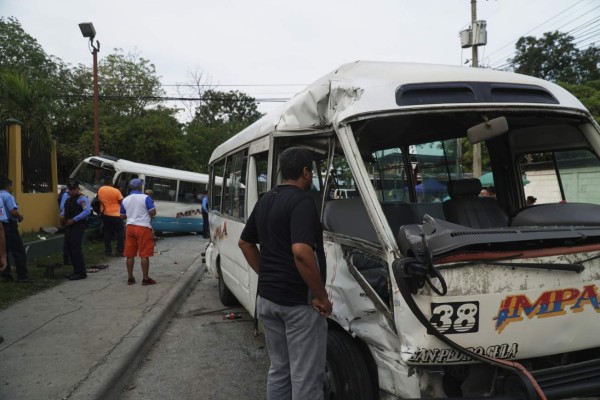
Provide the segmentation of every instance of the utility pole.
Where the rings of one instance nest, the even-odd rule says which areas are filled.
[[[477,178],[481,176],[482,172],[481,153],[481,143],[473,144],[473,176]],[[471,0],[471,26],[474,35],[475,32],[475,26],[477,19],[477,0]],[[473,44],[472,49],[472,68],[478,68],[478,46]],[[475,39],[473,36],[473,42]]]
[[[82,35],[90,40],[89,44],[92,49],[93,61],[93,82],[94,104],[94,155],[100,155],[99,140],[99,130],[98,93],[98,76],[97,55],[100,49],[100,43],[96,39],[96,45],[93,43],[96,33],[94,26],[91,22],[85,22],[79,24]]]
[[[477,19],[477,0],[471,0],[471,26],[473,27],[475,26],[475,22]],[[472,67],[474,68],[478,68],[478,46],[473,45],[475,46],[472,46]]]

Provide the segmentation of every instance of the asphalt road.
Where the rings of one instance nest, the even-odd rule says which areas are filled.
[[[210,399],[245,399],[250,400],[266,398],[266,382],[269,363],[263,335],[255,337],[253,319],[241,308],[225,308],[218,299],[217,280],[206,271],[196,286],[138,369],[127,388],[122,393],[121,400]],[[241,318],[232,320],[223,319],[223,315],[230,312],[240,313]]]

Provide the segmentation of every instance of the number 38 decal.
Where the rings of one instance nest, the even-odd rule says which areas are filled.
[[[478,332],[479,309],[479,304],[477,301],[471,302],[431,303],[431,315],[430,322],[440,333],[451,334]]]

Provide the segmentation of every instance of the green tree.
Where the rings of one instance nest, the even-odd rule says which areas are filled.
[[[161,106],[161,98],[164,94],[154,65],[147,59],[117,49],[99,59],[99,103],[100,149],[104,153],[145,163],[198,171],[205,170],[209,156],[215,147],[260,117],[254,99],[240,92],[206,92],[202,104],[196,110],[193,120],[184,127],[175,117],[179,110]],[[0,17],[0,118],[17,118],[29,126],[56,138],[58,145],[59,179],[64,180],[81,160],[94,152],[93,82],[91,65],[71,66],[54,57],[47,55],[35,39],[26,33],[16,19]]]
[[[133,161],[180,169],[192,169],[193,164],[190,159],[188,150],[185,143],[181,125],[175,117],[176,110],[159,106],[155,108],[142,110],[135,118],[123,119],[113,126],[106,128],[111,130],[105,132],[105,147],[115,149],[114,154]]]
[[[55,60],[46,54],[35,38],[26,33],[23,29],[18,20],[13,17],[0,17],[0,70],[7,70],[21,73],[30,78],[47,77],[53,75],[57,66]]]
[[[182,127],[175,118],[177,110],[160,106],[160,98],[164,93],[154,65],[148,60],[131,53],[126,54],[121,50],[117,49],[99,61],[99,124],[100,146],[102,153],[149,164],[191,169],[193,163],[185,146]],[[59,146],[62,155],[73,167],[85,157],[92,154],[94,138],[93,103],[93,78],[91,68],[81,65],[72,70],[71,77],[63,92],[63,97],[69,100],[66,112],[69,118],[62,121],[63,138]]]
[[[58,102],[54,95],[56,89],[60,84],[60,77],[65,71],[65,66],[56,59],[46,54],[36,40],[25,32],[18,21],[12,17],[6,18],[0,17],[0,117],[3,121],[8,118],[15,118],[24,123],[26,129],[31,129],[41,134],[43,139],[48,140],[52,134],[53,120],[58,106]]]
[[[566,89],[579,99],[594,117],[596,121],[600,124],[600,80],[593,81],[590,81],[580,85],[560,84]]]
[[[120,49],[115,49],[113,53],[108,55],[99,62],[99,91],[104,100],[102,110],[104,118],[111,117],[134,117],[142,114],[147,107],[156,106],[160,101],[160,96],[164,95],[159,77],[153,64],[148,60],[131,53],[126,54]],[[90,70],[90,83],[92,78]]]
[[[582,51],[575,46],[573,36],[556,31],[545,33],[539,40],[532,36],[522,37],[516,43],[516,56],[509,61],[515,72],[521,73],[556,82],[562,82],[570,84],[577,84],[587,81],[600,79],[600,48],[592,46]]]
[[[252,123],[259,119],[262,115],[257,109],[255,99],[239,91],[220,92],[212,90],[208,90],[203,93],[203,102],[196,110],[195,118],[188,124],[186,139],[189,147],[193,152],[192,156],[196,163],[197,171],[206,172],[211,154],[216,147],[239,132]]]
[[[194,119],[206,126],[216,126],[225,124],[230,122],[250,124],[263,115],[258,111],[255,99],[239,91],[222,92],[213,90],[208,90],[203,93],[204,102],[196,109],[196,114]]]

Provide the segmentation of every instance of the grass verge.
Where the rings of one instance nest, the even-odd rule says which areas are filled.
[[[34,282],[27,284],[20,284],[15,282],[6,282],[0,281],[0,309],[4,309],[13,303],[29,296],[57,285],[64,281],[66,276],[72,275],[72,266],[63,266],[62,253],[54,255],[33,260],[28,260],[27,264],[29,276]],[[86,266],[98,264],[102,264],[106,259],[104,252],[104,245],[102,240],[91,239],[84,242],[82,247]],[[46,270],[45,266],[55,264],[54,275],[53,279],[45,276]],[[23,234],[23,240],[26,246],[28,241],[33,240],[38,240],[37,235],[31,235],[31,239],[27,236]],[[16,280],[16,274],[13,264],[12,274]]]

